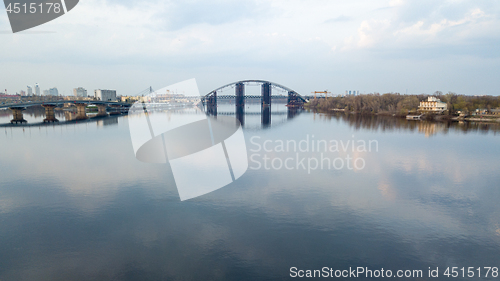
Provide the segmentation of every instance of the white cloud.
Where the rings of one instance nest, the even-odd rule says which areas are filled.
[[[384,20],[380,21],[363,21],[360,26],[358,30],[359,40],[357,46],[362,48],[371,47],[382,41],[387,38],[387,30],[391,27],[391,22],[388,20]]]
[[[373,89],[380,82],[372,75],[360,72],[358,63],[367,69],[379,67],[382,59],[389,72],[404,59],[407,67],[409,59],[415,66],[451,49],[454,55],[464,58],[476,57],[475,67],[486,56],[498,58],[498,52],[491,45],[500,41],[500,4],[466,1],[449,1],[439,2],[423,0],[351,1],[252,0],[238,1],[221,0],[213,1],[118,1],[85,0],[67,15],[33,30],[57,32],[44,34],[1,34],[0,61],[10,68],[0,70],[0,76],[11,79],[0,79],[0,88],[17,90],[35,82],[66,88],[68,93],[77,84],[92,88],[103,84],[91,82],[101,80],[81,71],[96,68],[95,73],[110,73],[105,78],[111,86],[120,90],[133,86],[138,89],[151,85],[163,86],[177,81],[164,79],[185,79],[195,77],[202,83],[206,81],[215,87],[237,77],[246,78],[269,76],[284,84],[301,83],[298,90],[309,91],[315,87],[334,89],[343,92],[349,84],[367,85],[366,91],[399,91],[391,81],[382,89]],[[62,66],[66,73],[46,81],[38,80],[37,76],[51,77],[40,72],[59,73]],[[481,83],[491,91],[497,88],[493,80]],[[0,29],[8,30],[6,19],[0,17]],[[449,61],[438,60],[434,64],[457,63],[457,56]],[[467,93],[475,87],[471,84],[458,93]],[[347,85],[338,85],[337,78]],[[466,65],[469,61],[458,59]],[[310,75],[301,74],[306,69]],[[136,81],[130,80],[139,75]]]
[[[470,25],[477,23],[488,16],[480,9],[472,10],[462,18],[458,20],[441,19],[439,22],[430,22],[426,24],[423,20],[419,21],[412,25],[395,31],[393,34],[396,36],[400,35],[415,36],[419,36],[434,37],[439,34],[439,33],[461,25],[466,29],[469,28],[464,25],[472,24]],[[456,35],[459,35],[460,29],[455,31]],[[471,28],[475,29],[476,25]],[[493,21],[491,24],[493,25]],[[428,26],[426,29],[426,25]]]
[[[392,17],[381,20],[365,20],[360,23],[357,32],[357,36],[350,35],[344,39],[344,45],[343,50],[370,48],[385,49],[418,48],[422,49],[431,46],[434,48],[437,46],[447,47],[451,44],[460,45],[468,44],[480,34],[489,31],[496,31],[499,21],[495,16],[487,14],[479,8],[475,8],[470,10],[460,18],[455,20],[446,18],[424,18],[414,22],[403,22],[396,20],[399,18],[397,10]]]

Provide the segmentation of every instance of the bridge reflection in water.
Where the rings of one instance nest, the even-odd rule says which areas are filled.
[[[258,100],[250,100],[250,103],[246,102],[245,106],[237,106],[232,102],[220,102],[217,109],[217,112],[209,112],[205,110],[206,114],[210,116],[234,116],[241,124],[243,128],[248,129],[268,128],[272,125],[275,126],[289,121],[302,112],[303,112],[303,108],[298,108],[286,107],[286,103],[281,101],[274,102],[271,106],[261,106]]]

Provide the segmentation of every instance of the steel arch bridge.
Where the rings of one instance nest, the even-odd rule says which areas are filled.
[[[292,107],[301,107],[308,101],[295,91],[287,87],[273,82],[262,80],[242,80],[225,85],[218,88],[203,96],[201,100],[203,105],[207,107],[207,113],[216,113],[217,103],[217,99],[235,99],[236,106],[244,106],[244,100],[248,98],[261,98],[262,106],[270,106],[272,98],[287,98],[287,106]],[[245,95],[245,85],[261,85],[261,96],[249,95]],[[217,94],[227,88],[235,88],[235,95],[219,95]],[[272,89],[276,89],[287,93],[287,96],[276,96],[272,97],[271,92]]]

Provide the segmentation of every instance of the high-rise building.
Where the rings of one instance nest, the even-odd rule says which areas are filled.
[[[38,83],[36,83],[34,89],[35,87],[34,91],[35,89],[35,94],[36,96],[40,96],[41,95],[41,91]]]
[[[54,88],[50,88],[48,91],[48,95],[53,96],[57,96],[59,95],[58,90],[56,87],[52,87]]]
[[[116,101],[117,97],[116,96],[116,90],[107,90],[99,89],[94,91],[94,95],[96,99],[103,101]]]
[[[19,94],[21,95],[19,96],[26,96],[26,92],[24,90],[20,90]]]
[[[87,90],[82,87],[77,87],[79,88],[74,88],[73,91],[75,97],[87,97]]]
[[[33,90],[31,86],[27,86],[27,94],[28,96],[32,96],[33,94]]]

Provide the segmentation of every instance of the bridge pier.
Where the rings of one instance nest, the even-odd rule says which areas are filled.
[[[271,122],[271,107],[269,106],[263,106],[265,105],[261,106],[261,121],[262,127],[266,128],[270,126]]]
[[[245,110],[244,112],[245,107],[243,106],[236,106],[236,118],[240,123],[243,128],[245,121]]]
[[[78,120],[83,120],[88,118],[86,114],[86,110],[87,104],[85,103],[77,103],[75,104],[77,108],[77,113],[75,119]]]
[[[52,105],[46,104],[48,105],[43,105],[41,106],[45,108],[45,113],[46,117],[43,121],[44,123],[47,122],[57,122],[60,120],[56,119],[54,109],[56,106],[57,105]]]
[[[245,87],[243,83],[237,83],[235,89],[235,97],[236,95],[235,105],[240,107],[244,107],[245,101],[244,102],[244,97]]]
[[[261,100],[262,102],[262,106],[270,106],[271,104],[271,84],[267,82],[265,83],[263,83],[262,86],[261,90],[262,96]]]
[[[235,100],[236,114],[236,118],[237,118],[243,127],[244,124],[244,118],[245,98],[244,96],[245,92],[245,87],[243,83],[237,83],[235,89]]]
[[[261,89],[261,110],[262,114],[261,118],[261,122],[264,128],[266,128],[270,126],[271,122],[271,83],[267,82],[266,82],[262,84]]]
[[[107,105],[103,104],[98,104],[97,106],[98,110],[98,114],[95,116],[106,116],[108,115],[106,111],[106,109]]]
[[[217,93],[215,90],[212,94],[207,97],[206,103],[207,109],[207,113],[214,116],[217,116]]]
[[[11,121],[12,125],[14,123],[26,123],[27,121],[23,118],[23,114],[22,111],[26,109],[23,107],[10,107],[9,109],[11,110],[13,114],[13,118]]]

